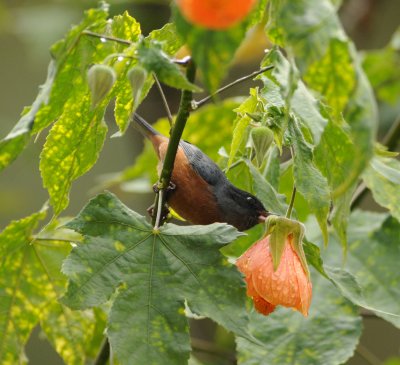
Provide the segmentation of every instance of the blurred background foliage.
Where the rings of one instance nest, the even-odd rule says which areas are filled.
[[[1,72],[0,95],[0,135],[5,136],[19,118],[23,106],[31,104],[38,91],[38,86],[44,81],[49,60],[49,46],[62,36],[71,25],[80,21],[83,10],[97,5],[97,0],[0,0],[0,68]],[[400,113],[400,73],[390,72],[389,68],[394,67],[400,70],[400,35],[389,45],[391,37],[400,24],[400,1],[394,0],[335,0],[345,29],[363,55],[365,69],[372,82],[378,100],[380,120],[379,136],[383,135]],[[20,218],[40,209],[47,197],[41,181],[38,167],[40,151],[44,142],[44,134],[35,141],[30,142],[29,146],[15,162],[3,172],[0,182],[0,226],[1,230],[11,220]],[[70,205],[65,214],[75,215],[101,182],[112,174],[123,170],[132,164],[144,144],[138,134],[130,127],[125,138],[108,139],[100,159],[93,169],[73,185]],[[364,331],[355,355],[347,364],[354,365],[373,364],[400,365],[400,330],[374,316],[365,315],[364,320]],[[192,324],[194,354],[208,364],[222,365],[235,363],[231,353],[234,347],[233,339],[226,331],[207,320],[196,320]],[[169,1],[159,0],[109,0],[111,15],[120,14],[126,10],[141,23],[144,35],[166,23],[170,15]],[[249,33],[247,42],[239,50],[226,82],[257,69],[264,50],[269,45],[261,29],[254,29]],[[29,343],[27,351],[31,364],[62,364],[61,358],[48,346],[38,327]],[[114,190],[127,205],[134,205],[142,214],[151,203],[152,194],[137,194],[128,191],[138,189],[137,186],[121,190],[115,185]],[[158,95],[154,89],[139,110],[150,121],[165,116]],[[247,82],[229,90],[223,97],[240,95],[255,83]],[[172,112],[177,111],[178,92],[165,87]],[[112,133],[117,131],[110,112],[106,118]],[[377,209],[368,197],[362,204],[369,209]]]

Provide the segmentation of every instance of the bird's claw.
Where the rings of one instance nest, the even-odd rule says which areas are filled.
[[[166,189],[167,192],[172,191],[176,189],[176,184],[175,184],[171,181],[170,180],[168,187]],[[153,185],[153,189],[154,193],[158,194],[160,190],[161,190],[158,184],[159,183],[157,183]]]
[[[161,218],[163,221],[167,219],[170,213],[170,211],[168,207],[166,206],[164,206],[162,211],[161,214]],[[150,217],[153,218],[154,214],[154,204],[147,208],[147,211]]]

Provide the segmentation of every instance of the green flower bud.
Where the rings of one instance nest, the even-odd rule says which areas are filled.
[[[133,107],[135,110],[138,105],[141,92],[147,77],[147,72],[143,67],[139,66],[135,66],[135,67],[128,71],[128,78],[130,82],[132,90],[133,100]]]
[[[116,79],[116,74],[113,68],[109,66],[103,65],[93,65],[88,71],[87,75],[88,83],[91,93],[92,107],[94,107],[108,94],[112,87]]]
[[[264,158],[274,139],[274,135],[273,131],[269,128],[265,126],[258,127],[252,128],[250,136],[251,136],[251,141],[255,151],[257,163],[260,167]]]

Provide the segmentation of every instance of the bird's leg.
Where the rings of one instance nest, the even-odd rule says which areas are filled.
[[[172,191],[176,189],[176,184],[175,184],[171,181],[170,180],[169,185],[166,189],[167,192]],[[157,183],[153,185],[153,190],[155,194],[159,193],[160,189],[158,185],[158,183]]]
[[[167,218],[170,213],[170,211],[168,207],[164,205],[161,215],[162,220],[168,219]],[[154,214],[154,204],[152,204],[148,209],[147,207],[147,212],[151,218]]]

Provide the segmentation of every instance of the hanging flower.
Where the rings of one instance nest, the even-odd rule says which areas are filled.
[[[245,276],[248,296],[252,298],[257,311],[265,315],[272,313],[277,305],[294,308],[307,317],[311,301],[312,293],[312,285],[310,281],[308,269],[301,243],[304,234],[304,230],[299,222],[291,221],[285,218],[275,217],[267,223],[267,233],[271,233],[250,247],[237,261],[238,268]]]

